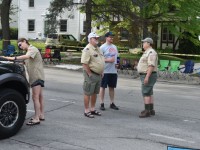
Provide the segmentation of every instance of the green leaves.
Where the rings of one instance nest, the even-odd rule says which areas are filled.
[[[183,32],[188,32],[192,35],[200,35],[200,25],[199,27],[200,19],[196,19],[200,14],[200,10],[199,12],[200,4],[199,0],[152,0],[91,0],[91,11],[92,19],[94,22],[93,26],[104,26],[104,28],[98,32],[103,32],[109,28],[118,30],[121,28],[125,28],[130,32],[133,37],[140,39],[139,34],[143,33],[143,36],[151,35],[152,36],[157,36],[156,30],[150,30],[153,29],[158,28],[158,23],[163,23],[168,26],[170,31],[181,39],[183,36]],[[51,25],[51,31],[56,28],[57,17],[65,11],[77,5],[78,4],[73,4],[73,0],[56,0],[52,1],[48,10],[47,19]],[[82,12],[89,13],[85,11],[85,7],[86,1],[82,0],[83,4],[81,8]],[[192,36],[193,38],[189,37],[189,39],[195,43],[198,43],[195,38],[197,36]]]

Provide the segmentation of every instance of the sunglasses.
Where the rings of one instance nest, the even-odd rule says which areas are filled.
[[[20,42],[18,45],[19,49],[20,48],[22,44]]]
[[[97,40],[100,38],[96,37],[92,37]]]

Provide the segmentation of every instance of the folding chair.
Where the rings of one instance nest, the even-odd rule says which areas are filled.
[[[190,81],[192,79],[190,75],[191,74],[193,73],[194,69],[194,62],[192,60],[188,60],[184,63],[184,67],[179,68],[179,69],[181,73],[182,78],[187,80]]]
[[[170,60],[159,60],[158,72],[158,76],[164,79],[165,78],[167,78],[168,73],[169,61]]]
[[[47,64],[52,62],[51,49],[50,48],[46,48],[45,51],[46,52],[42,55],[43,61],[46,65]]]
[[[121,63],[120,62],[120,57],[117,57],[117,62],[116,66],[117,68],[117,72],[120,73],[121,69],[121,65],[120,67]]]
[[[59,49],[55,49],[53,54],[51,58],[51,59],[54,65],[55,64],[56,66],[56,64],[60,64],[61,59],[60,50]]]
[[[170,66],[168,71],[169,73],[169,77],[172,79],[179,79],[179,71],[180,61],[170,60]]]
[[[6,56],[10,56],[14,54],[15,54],[15,46],[13,45],[8,45],[8,46],[6,50],[3,50],[3,55]]]
[[[134,60],[132,65],[131,66],[132,74],[130,75],[134,77],[132,78],[136,78],[139,77],[139,72],[138,74],[137,68],[139,60],[137,59],[135,60]]]
[[[120,68],[122,70],[123,74],[126,74],[124,75],[129,74],[129,70],[131,69],[131,65],[130,60],[126,59],[123,59],[122,62],[122,64]]]

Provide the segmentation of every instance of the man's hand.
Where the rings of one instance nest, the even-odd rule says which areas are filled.
[[[101,78],[103,78],[104,77],[104,73],[101,73]]]
[[[90,78],[92,75],[91,71],[90,73],[87,73]]]
[[[149,79],[150,78],[146,76],[144,80],[144,85],[148,84]]]
[[[106,58],[105,61],[108,62],[112,62],[110,63],[115,62],[115,56],[114,56],[110,58]]]
[[[117,70],[119,68],[119,64],[116,64],[115,67]]]

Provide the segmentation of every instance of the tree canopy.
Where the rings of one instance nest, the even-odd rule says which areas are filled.
[[[142,38],[148,36],[152,36],[155,40],[157,37],[157,32],[156,27],[158,23],[161,23],[168,27],[171,33],[172,33],[178,37],[177,41],[174,43],[176,44],[179,39],[189,39],[193,44],[199,45],[198,37],[200,34],[200,10],[199,12],[200,4],[200,0],[178,0],[180,1],[174,0],[108,0],[80,0],[79,3],[76,3],[72,0],[53,0],[50,4],[50,6],[46,15],[47,23],[47,33],[52,32],[56,32],[56,30],[58,23],[57,17],[64,13],[68,9],[82,5],[83,6],[79,8],[86,14],[86,36],[91,30],[91,25],[92,19],[94,22],[93,26],[101,26],[105,27],[99,32],[105,32],[108,28],[115,29],[123,28],[129,31],[130,38],[134,39],[134,45],[137,45],[138,41]],[[11,4],[12,0],[0,0],[0,12],[5,12],[1,14],[1,22],[3,31],[2,36],[4,40],[4,49],[9,43],[10,38],[9,21],[9,16],[12,12],[12,8]],[[187,32],[189,34],[184,34]]]
[[[180,1],[174,0],[108,0],[87,0],[81,8],[82,11],[86,13],[86,19],[90,16],[94,22],[95,20],[95,26],[104,26],[102,32],[108,28],[124,28],[128,30],[130,34],[130,38],[134,38],[135,44],[136,46],[140,39],[147,36],[150,36],[157,40],[157,31],[156,27],[158,23],[161,23],[168,27],[171,32],[178,37],[177,41],[182,38],[187,38],[195,44],[199,44],[197,36],[200,35],[200,25],[199,27],[200,19],[197,18],[200,14],[199,8],[200,8],[200,0],[178,0]],[[51,5],[49,9],[51,16],[51,21],[56,20],[55,18],[58,14],[63,13],[65,9],[76,5],[73,4],[72,0],[54,0]],[[91,28],[91,21],[89,18],[86,23],[89,31]],[[182,34],[185,32],[190,33],[191,37],[185,37],[186,34]]]
[[[47,20],[46,25],[47,25],[46,29],[47,29],[45,34],[50,33],[55,33],[57,28],[58,23],[57,18],[59,16],[63,13],[64,13],[65,10],[68,9],[73,6],[73,0],[53,0],[55,1],[50,2],[50,7],[47,9],[48,13],[46,15],[46,22]]]
[[[131,28],[135,28],[132,31],[133,38],[138,36],[140,36],[136,34],[137,31],[141,31],[143,37],[139,37],[140,39],[145,37],[150,36],[156,39],[157,35],[156,30],[153,29],[149,30],[148,27],[153,28],[159,23],[165,24],[173,34],[180,38],[189,38],[193,43],[198,44],[199,42],[197,36],[200,35],[200,25],[199,27],[200,19],[197,18],[200,14],[199,7],[200,9],[200,1],[198,0],[188,1],[190,0],[178,0],[180,1],[172,0],[131,0],[133,1],[127,0],[109,0],[111,1],[103,0],[96,0],[92,11],[93,18],[96,22],[97,25],[103,24],[106,26],[111,25],[114,20],[119,23],[115,23],[114,27],[122,27],[128,29],[131,33]],[[193,36],[187,37],[183,37],[185,36],[184,32],[188,32]]]

